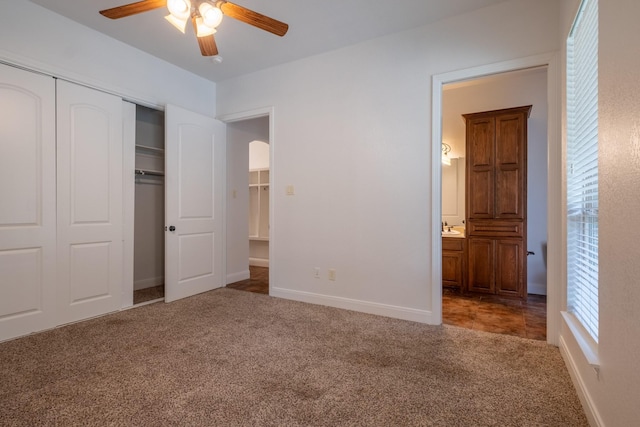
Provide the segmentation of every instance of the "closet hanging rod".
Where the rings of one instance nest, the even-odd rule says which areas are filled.
[[[164,176],[164,172],[149,170],[140,169],[136,169],[135,172],[136,175],[141,175],[160,176]]]

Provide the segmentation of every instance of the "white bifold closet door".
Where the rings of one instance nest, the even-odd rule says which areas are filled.
[[[55,128],[55,83],[53,78],[29,72],[0,64],[0,341],[53,327],[56,323],[55,315],[56,247]]]
[[[225,152],[225,125],[217,120],[171,105],[167,105],[165,120],[165,221],[167,225],[165,233],[165,300],[168,302],[217,288],[222,286],[223,243],[222,238],[223,186],[223,164]]]
[[[63,324],[118,310],[121,302],[123,251],[123,157],[122,153],[123,123],[123,104],[121,98],[81,86],[58,80],[57,85],[57,188],[58,205],[57,212],[58,283],[57,290],[58,312],[58,323]]]

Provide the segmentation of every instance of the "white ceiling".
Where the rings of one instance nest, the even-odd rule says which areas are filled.
[[[30,0],[48,9],[210,80],[219,81],[335,49],[385,35],[413,28],[449,17],[468,12],[506,0],[255,0],[234,0],[235,3],[289,24],[289,32],[282,38],[230,18],[224,18],[215,37],[223,62],[219,64],[201,56],[192,28],[188,27],[186,34],[181,34],[164,19],[168,12],[163,8],[115,20],[103,17],[97,11],[129,3],[127,0]]]

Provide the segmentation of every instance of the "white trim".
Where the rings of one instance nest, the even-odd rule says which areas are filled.
[[[123,276],[122,287],[121,308],[133,307],[134,277],[134,252],[135,196],[135,139],[136,117],[136,104],[127,101],[123,101]]]
[[[588,387],[584,383],[582,376],[580,374],[575,360],[564,337],[560,335],[559,340],[559,347],[561,355],[564,360],[582,406],[590,425],[599,427],[605,425],[594,402],[592,397],[588,391]]]
[[[165,284],[164,283],[164,276],[156,276],[158,277],[154,277],[140,280],[134,281],[134,290],[141,290]]]
[[[247,270],[235,273],[229,274],[226,277],[226,285],[237,282],[245,280],[250,279],[250,270],[247,269]]]
[[[589,333],[575,316],[563,310],[561,314],[565,324],[573,336],[587,362],[595,371],[599,376],[600,364],[598,353],[598,346]]]
[[[262,117],[269,117],[269,161],[270,169],[269,184],[270,188],[277,188],[277,177],[275,173],[276,167],[275,154],[275,110],[273,106],[268,106],[245,111],[220,115],[216,118],[225,123],[230,123]],[[269,235],[268,237],[270,254],[275,253],[275,214],[274,191],[269,191]],[[275,262],[270,258],[264,266],[269,267],[269,295],[272,295],[272,285],[274,276],[273,272],[275,269]],[[225,204],[224,215],[225,231],[226,229],[226,223],[227,209]],[[226,190],[226,172],[225,174],[225,192]],[[226,239],[225,241],[225,249],[226,247]]]
[[[164,104],[160,103],[158,99],[152,99],[139,93],[135,93],[129,88],[125,89],[117,86],[106,84],[104,82],[86,77],[68,70],[22,56],[14,52],[10,52],[0,48],[0,63],[53,77],[59,79],[100,91],[115,95],[122,98],[123,100],[147,107],[164,111]]]
[[[432,313],[434,322],[441,323],[442,292],[441,285],[441,239],[433,237],[440,235],[441,189],[441,152],[442,126],[441,122],[442,110],[442,89],[445,84],[463,81],[500,73],[543,66],[547,66],[548,124],[548,152],[550,158],[561,150],[560,89],[560,79],[558,54],[553,52],[543,54],[434,75],[432,81],[432,198],[431,203],[432,209],[432,278]],[[561,265],[549,262],[547,272],[547,342],[558,346],[559,330],[559,315],[562,286]],[[561,253],[562,236],[556,233],[562,228],[561,210],[562,206],[557,194],[562,190],[555,188],[547,193],[548,205],[547,217],[548,223],[548,260]],[[548,161],[549,190],[553,183],[561,182],[562,176],[557,163],[561,160],[555,157]]]
[[[268,116],[271,117],[274,111],[273,107],[262,107],[254,109],[240,112],[225,114],[216,117],[216,119],[226,123],[230,123]]]
[[[265,267],[269,267],[269,259],[260,258],[256,258],[250,257],[249,260],[249,266]]]
[[[307,292],[293,290],[270,286],[270,295],[276,297],[308,303],[355,311],[360,312],[428,324],[434,324],[432,312],[428,311],[359,300],[325,295]]]
[[[546,295],[547,293],[547,289],[545,285],[544,284],[534,283],[530,283],[529,281],[527,288],[527,292],[528,294],[541,295]]]

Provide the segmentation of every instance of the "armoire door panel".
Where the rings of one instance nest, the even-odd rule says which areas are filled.
[[[500,295],[511,296],[521,296],[524,277],[524,264],[523,247],[523,239],[515,240],[496,240],[496,293]]]
[[[167,226],[165,234],[165,301],[169,302],[217,288],[222,286],[222,246],[221,242],[222,226],[222,177],[225,142],[225,125],[213,119],[172,105],[167,105],[165,117],[165,202],[166,210],[165,219]]]
[[[523,204],[522,197],[526,196],[522,188],[522,177],[520,169],[508,169],[497,168],[495,176],[496,178],[496,194],[500,196],[495,198],[495,213],[494,218],[499,219],[503,218],[524,219]]]
[[[55,101],[55,82],[53,78],[0,64],[0,161],[0,341],[55,327],[56,269],[56,250]]]
[[[496,145],[496,165],[499,166],[511,165],[520,167],[522,162],[523,150],[527,148],[523,145],[522,118],[521,114],[511,114],[496,117],[496,141],[500,141]]]
[[[472,219],[466,223],[467,234],[471,236],[494,237],[524,237],[524,222],[517,220],[493,220],[495,219],[482,220]]]
[[[120,307],[121,294],[123,251],[123,187],[122,183],[123,169],[122,141],[123,135],[122,100],[115,96],[59,80],[57,84],[57,183],[58,199],[57,210],[58,228],[58,323],[63,324],[115,311]]]
[[[467,188],[467,198],[468,202],[467,211],[468,211],[467,218],[493,218],[495,206],[494,201],[494,174],[492,170],[479,170],[473,169],[468,172],[468,179],[472,186]]]
[[[469,160],[471,167],[493,166],[494,160],[494,141],[495,137],[494,126],[494,120],[491,118],[480,118],[469,121],[467,129],[467,137],[473,142],[472,150],[468,151]]]
[[[495,282],[494,278],[495,262],[495,245],[493,239],[473,238],[469,238],[468,245],[468,290],[474,292],[495,293]]]

